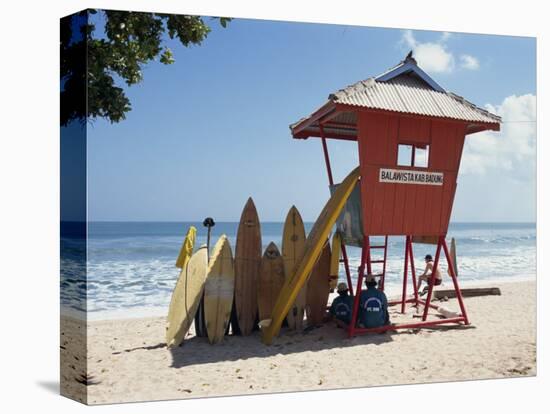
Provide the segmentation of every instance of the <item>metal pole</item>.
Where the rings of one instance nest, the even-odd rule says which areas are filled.
[[[350,323],[348,327],[348,337],[352,337],[355,332],[358,313],[359,305],[361,290],[364,274],[365,263],[367,260],[367,256],[369,248],[369,244],[368,237],[364,238],[362,253],[361,258],[361,262],[358,273],[358,279],[356,293],[353,306],[352,317]]]
[[[417,284],[415,267],[414,260],[412,243],[412,239],[409,245],[409,255],[411,267],[412,282],[414,291],[415,305],[418,306],[418,288]]]
[[[440,236],[438,241],[435,258],[429,283],[428,293],[425,304],[424,309],[422,320],[426,321],[428,313],[434,285],[435,281],[435,277],[438,266],[442,244],[442,239],[444,243],[444,237]]]
[[[383,259],[384,261],[383,265],[382,274],[379,285],[379,289],[383,291],[384,291],[385,283],[386,267],[387,259],[388,239],[388,235],[386,235],[385,238],[384,251],[384,255]]]
[[[469,320],[467,316],[466,310],[464,305],[461,291],[459,287],[456,275],[456,269],[454,269],[454,265],[449,253],[447,245],[445,240],[443,240],[443,247],[444,251],[450,271],[452,280],[459,304],[461,311],[462,315],[464,318],[464,323],[469,326]]]
[[[205,218],[203,222],[203,226],[207,227],[207,253],[208,261],[209,263],[210,253],[210,247],[211,229],[214,225],[215,227],[215,223],[213,219],[214,218],[208,217],[206,218]]]
[[[209,263],[210,255],[210,247],[211,231],[211,227],[208,227],[207,232],[207,253],[208,261]]]
[[[456,317],[454,318],[450,318],[438,319],[430,321],[424,322],[419,322],[400,324],[393,325],[393,324],[383,326],[375,328],[356,328],[356,334],[376,333],[388,331],[393,331],[401,329],[410,329],[426,327],[447,324],[458,323],[463,322],[464,318],[460,317]]]
[[[371,247],[370,249],[370,239],[368,236],[364,236],[364,240],[363,245],[366,246],[366,251],[367,249],[366,256],[366,260],[367,274],[372,276],[371,252],[370,254]]]
[[[405,312],[406,299],[407,283],[408,265],[409,257],[408,252],[410,240],[410,236],[406,236],[405,255],[404,271],[403,278],[403,287],[402,294],[401,309],[401,313],[404,314]]]
[[[353,297],[353,286],[352,282],[350,269],[349,267],[348,258],[344,243],[345,242],[341,241],[341,250],[347,279],[349,292]]]
[[[203,292],[195,317],[195,330],[196,336],[201,337],[207,336],[207,332],[204,319],[204,292]],[[207,227],[207,257],[208,263],[210,258],[210,243],[211,229],[215,224],[213,218],[207,217],[203,222],[203,226]]]
[[[319,126],[322,144],[325,162],[330,186],[334,185],[333,177],[330,162],[327,144],[323,126],[320,124]]]

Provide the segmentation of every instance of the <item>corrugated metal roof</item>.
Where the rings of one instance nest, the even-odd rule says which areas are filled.
[[[467,133],[477,132],[488,129],[498,130],[501,118],[469,102],[460,96],[446,91],[418,66],[416,61],[410,52],[406,58],[397,65],[385,72],[375,77],[358,82],[330,95],[327,102],[311,115],[301,119],[290,126],[293,136],[297,138],[306,138],[310,136],[324,136],[345,139],[357,139],[357,114],[353,107],[390,111],[401,113],[458,120],[469,123]],[[321,119],[325,119],[323,128],[320,123]],[[345,107],[338,107],[339,103]]]
[[[368,108],[392,111],[405,113],[454,119],[473,122],[490,123],[501,123],[501,118],[479,107],[452,93],[436,91],[422,80],[413,74],[405,73],[386,81],[377,81],[374,77],[361,81],[347,87],[329,96],[329,100],[336,103]]]

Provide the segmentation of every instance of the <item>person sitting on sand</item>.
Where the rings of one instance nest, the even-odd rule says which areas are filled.
[[[433,260],[432,256],[428,254],[425,257],[426,266],[423,274],[419,276],[418,281],[418,290],[421,295],[426,292],[421,292],[420,288],[423,281],[424,281],[429,285],[432,276],[433,264]],[[434,286],[439,286],[442,282],[442,276],[438,267],[435,274]]]
[[[383,291],[377,289],[377,283],[373,275],[367,275],[366,282],[367,290],[362,291],[360,297],[359,321],[361,327],[368,328],[376,328],[390,324],[387,298]]]
[[[335,298],[332,303],[329,311],[329,315],[333,318],[338,326],[344,327],[350,323],[352,315],[353,303],[353,297],[348,294],[348,286],[343,282],[338,284],[337,289],[338,297]]]

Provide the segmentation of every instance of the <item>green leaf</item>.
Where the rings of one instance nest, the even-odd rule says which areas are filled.
[[[61,26],[61,80],[63,88],[61,94],[61,124],[66,125],[73,120],[78,119],[82,121],[87,119],[104,118],[112,122],[120,122],[131,109],[131,104],[124,91],[117,83],[115,77],[129,86],[142,82],[144,66],[158,58],[162,64],[171,64],[175,61],[172,51],[162,43],[166,33],[171,39],[177,38],[183,46],[200,45],[207,37],[211,30],[202,17],[197,16],[89,9],[74,16],[62,19]],[[103,12],[105,24],[102,30],[105,35],[97,38],[94,25],[89,23],[89,15]],[[84,38],[78,37],[73,32],[75,22],[82,22],[78,30]],[[219,17],[220,25],[226,28],[230,18]],[[87,91],[87,103],[85,98]]]

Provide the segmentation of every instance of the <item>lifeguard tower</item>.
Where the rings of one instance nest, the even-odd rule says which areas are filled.
[[[470,134],[486,130],[499,131],[501,118],[478,107],[461,97],[446,91],[419,67],[410,52],[398,65],[379,75],[356,83],[330,95],[327,102],[311,115],[289,126],[295,139],[321,138],[330,187],[335,189],[326,139],[357,141],[360,165],[360,178],[336,224],[342,240],[341,251],[350,292],[356,291],[352,319],[348,329],[348,335],[406,328],[415,328],[451,323],[470,324],[445,238],[447,234],[457,182],[459,168],[465,137]],[[356,327],[360,294],[365,272],[379,277],[379,288],[384,289],[388,240],[388,236],[405,236],[405,250],[402,298],[389,304],[401,306],[401,312],[405,313],[406,305],[410,303],[423,310],[421,321],[370,329]],[[429,308],[437,308],[431,303],[436,269],[440,263],[442,249],[445,256],[460,308],[459,316],[443,319],[428,320]],[[433,243],[435,247],[434,269],[426,298],[419,298],[413,258],[413,243],[418,241]],[[356,288],[353,289],[346,248],[349,244],[361,246],[362,250]],[[381,249],[383,259],[371,260],[372,249]],[[383,236],[384,244],[372,245],[369,239],[374,236]],[[407,283],[410,274],[414,293],[411,297],[407,297]],[[382,270],[373,274],[373,265],[379,266]]]

